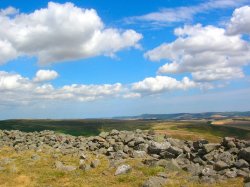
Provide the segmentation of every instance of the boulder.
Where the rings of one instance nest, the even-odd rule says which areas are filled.
[[[102,132],[98,135],[101,137],[105,139],[109,134],[108,132]]]
[[[151,177],[143,183],[142,187],[161,187],[165,186],[167,182],[167,178],[165,178],[158,176],[155,176]]]
[[[214,169],[218,171],[223,170],[229,167],[228,164],[222,161],[217,161],[214,165]]]
[[[250,162],[250,147],[246,147],[248,148],[245,148],[239,151],[238,156],[238,157],[243,159],[249,162]]]
[[[207,153],[208,153],[216,149],[220,146],[220,144],[212,143],[207,143],[209,144],[204,144],[203,146],[206,152]]]
[[[56,169],[63,171],[68,171],[69,172],[75,170],[76,170],[76,166],[66,165],[65,165],[61,162],[60,161],[56,161],[55,164]]]
[[[132,156],[134,158],[143,158],[147,156],[147,153],[144,151],[139,151],[135,150],[137,151],[133,151]]]
[[[151,142],[151,143],[148,148],[148,153],[153,154],[158,154],[164,150],[168,149],[171,145],[170,144],[169,142],[164,142],[160,143],[156,142]]]
[[[132,168],[130,165],[121,165],[116,169],[115,174],[115,176],[128,173],[129,172],[133,169]]]
[[[237,175],[236,171],[232,170],[228,170],[225,174],[226,177],[231,178],[235,178]]]
[[[242,159],[240,159],[234,163],[234,166],[237,168],[248,168],[249,166],[248,162],[247,162],[244,160]]]
[[[87,171],[91,169],[91,166],[89,164],[83,163],[81,165],[80,163],[79,169],[84,170],[82,171]]]
[[[135,138],[134,134],[127,134],[124,140],[124,144],[125,142],[126,144],[135,139]]]
[[[183,150],[175,146],[170,146],[167,150],[168,152],[176,156],[178,156],[183,153]]]

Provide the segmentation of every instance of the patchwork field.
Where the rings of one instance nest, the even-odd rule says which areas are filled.
[[[211,123],[210,121],[206,120],[174,120],[170,121],[160,120],[124,120],[102,119],[94,119],[92,120],[8,120],[0,121],[0,129],[13,130],[20,130],[25,132],[29,132],[45,130],[52,130],[61,133],[69,134],[79,136],[77,135],[88,136],[97,135],[103,131],[111,131],[112,129],[123,130],[133,130],[137,129],[146,130],[153,130],[158,133],[163,135],[165,134],[172,137],[187,140],[206,139],[212,142],[216,142],[220,141],[222,137],[229,136],[244,139],[250,139],[250,125],[249,121],[235,120],[219,120]]]

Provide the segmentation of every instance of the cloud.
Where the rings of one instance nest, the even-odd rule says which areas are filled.
[[[135,93],[131,92],[131,93],[124,94],[123,97],[123,98],[128,99],[138,98],[142,96],[141,95],[140,93]]]
[[[187,77],[185,77],[180,81],[179,81],[174,78],[166,76],[158,76],[154,77],[150,77],[146,78],[143,80],[132,84],[132,90],[136,92],[142,93],[146,95],[149,95],[159,93],[176,90],[185,90],[196,87],[196,83],[192,81]]]
[[[22,77],[21,75],[13,73],[9,73],[4,71],[0,71],[0,89],[1,93],[2,93],[14,90],[19,90],[23,91],[32,89],[33,87],[32,81],[31,83],[28,78]]]
[[[53,80],[54,79],[58,77],[58,73],[56,71],[52,70],[39,70],[36,74],[36,75],[33,80],[36,82],[40,82]]]
[[[0,65],[5,63],[17,57],[17,52],[16,50],[9,41],[5,40],[1,40],[1,36],[0,39],[0,58],[1,56],[0,61]],[[0,29],[1,31],[1,27]]]
[[[10,6],[10,7],[5,8],[7,9],[0,9],[0,16],[11,16],[15,15],[19,13],[19,10],[15,8]]]
[[[28,105],[34,103],[42,103],[46,101],[78,101],[82,102],[91,101],[110,98],[119,98],[128,99],[139,98],[144,96],[158,94],[170,91],[181,90],[185,90],[195,88],[200,86],[193,81],[186,77],[179,81],[173,78],[165,76],[148,77],[141,81],[130,84],[124,85],[120,83],[108,84],[76,84],[64,85],[60,87],[55,87],[49,82],[44,83],[44,81],[48,81],[54,79],[58,76],[58,73],[52,70],[39,70],[36,74],[35,78],[31,79],[28,78],[16,73],[12,73],[4,71],[0,71],[0,105]]]
[[[53,71],[44,70],[40,70],[36,75],[39,81],[33,81],[16,73],[11,73],[3,71],[0,71],[0,103],[15,103],[19,104],[36,102],[46,100],[67,100],[86,101],[90,101],[107,97],[115,97],[119,95],[123,90],[122,84],[118,83],[114,84],[92,85],[77,84],[67,85],[61,86],[63,87],[56,88],[51,84],[47,83],[45,84],[41,81],[48,81],[48,80],[56,77],[57,73]]]
[[[191,73],[191,74],[195,81],[208,81],[225,80],[237,78],[242,78],[244,75],[242,68],[250,62],[250,48],[249,43],[243,40],[240,35],[226,35],[225,29],[212,26],[203,26],[199,24],[192,26],[185,26],[182,28],[175,29],[176,40],[171,43],[165,43],[145,53],[145,57],[153,61],[167,60],[170,61],[158,69],[158,73],[162,74],[171,73]]]
[[[106,28],[100,17],[94,9],[85,9],[77,7],[73,3],[58,4],[60,3],[49,2],[47,8],[39,9],[29,14],[14,12],[15,9],[9,8],[1,10],[0,17],[0,45],[2,49],[0,53],[1,57],[0,65],[19,56],[33,56],[37,57],[40,64],[43,65],[59,62],[87,58],[102,55],[113,56],[116,52],[126,48],[135,47],[135,48],[139,47],[138,41],[142,39],[142,35],[132,30],[124,30],[124,31],[114,28]],[[10,14],[14,14],[14,16],[9,16]]]
[[[250,6],[244,6],[235,10],[229,24],[228,23],[227,33],[232,35],[239,34],[250,34],[250,26],[249,28],[250,22]]]
[[[248,0],[237,0],[239,1],[231,0],[210,0],[194,6],[183,7],[171,8],[166,8],[159,10],[161,11],[149,13],[141,16],[136,16],[127,18],[124,20],[128,23],[132,23],[140,21],[146,22],[150,22],[152,24],[160,25],[168,23],[183,22],[192,20],[195,15],[200,13],[204,13],[215,9],[221,9],[232,8],[237,7],[246,3],[250,1]]]

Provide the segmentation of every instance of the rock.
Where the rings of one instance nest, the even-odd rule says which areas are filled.
[[[226,176],[229,178],[235,178],[237,175],[236,171],[229,170],[225,173],[225,177]]]
[[[246,147],[248,148],[245,148],[239,151],[241,152],[238,153],[238,157],[243,159],[249,162],[250,162],[250,147]]]
[[[140,137],[139,137],[135,139],[135,143],[134,144],[135,146],[141,144],[145,142],[144,138]]]
[[[189,147],[185,146],[183,148],[184,153],[191,153],[191,149]]]
[[[239,149],[235,147],[231,148],[227,151],[231,154],[235,154],[236,156],[239,152]]]
[[[36,155],[32,155],[31,158],[31,159],[36,161],[39,160],[40,160],[40,156],[35,154]]]
[[[113,145],[114,151],[122,151],[124,147],[123,143],[121,142],[117,142],[115,143],[117,144]]]
[[[148,152],[151,154],[158,154],[164,150],[168,149],[170,146],[171,146],[169,142],[157,143],[159,142],[153,142],[149,145],[148,150]]]
[[[207,143],[209,144],[204,144],[203,146],[206,152],[207,153],[208,153],[216,149],[220,146],[220,144],[212,143]]]
[[[166,185],[167,181],[167,179],[162,177],[156,176],[152,177],[151,177],[143,183],[142,187],[161,187]]]
[[[185,145],[183,141],[176,139],[171,138],[167,138],[167,141],[172,145],[170,146],[174,146],[182,149]]]
[[[245,168],[249,167],[249,166],[248,162],[244,161],[246,160],[240,159],[234,163],[234,166],[238,168]]]
[[[135,138],[134,134],[127,134],[124,140],[125,143],[129,143],[131,141],[135,139]]]
[[[232,165],[235,161],[235,156],[231,154],[227,151],[226,151],[224,152],[223,152],[219,154],[218,155],[216,159],[215,158],[216,161],[220,160],[223,161],[229,165]]]
[[[101,137],[105,139],[109,134],[108,132],[102,132],[98,135]]]
[[[236,147],[235,143],[233,141],[229,141],[227,145],[228,148],[232,148]]]
[[[199,176],[202,172],[202,167],[198,164],[188,164],[190,165],[186,165],[183,169],[187,171],[193,175],[194,176]]]
[[[176,171],[180,170],[180,166],[179,165],[175,159],[171,159],[165,167],[166,168],[170,170]]]
[[[172,153],[171,153],[167,151],[164,151],[160,153],[160,157],[162,158],[173,159],[171,158],[176,158],[177,156]]]
[[[242,177],[247,177],[248,176],[248,172],[246,172],[242,170],[237,170],[237,176]]]
[[[107,152],[114,152],[114,148],[113,147],[109,147],[107,150]]]
[[[227,147],[228,143],[230,142],[234,142],[235,140],[235,138],[231,137],[224,137],[222,141],[222,145],[226,147]]]
[[[123,148],[123,152],[128,153],[130,149],[126,144]]]
[[[80,169],[84,171],[87,171],[91,169],[91,166],[88,164],[84,163],[80,165],[79,168]]]
[[[194,164],[195,163],[199,163],[201,165],[205,165],[207,163],[200,158],[201,157],[197,157],[193,159]]]
[[[250,182],[250,173],[248,176],[244,178],[244,183],[246,183]]]
[[[134,149],[147,152],[148,148],[149,145],[145,143],[142,143],[134,147]]]
[[[206,140],[199,140],[194,142],[193,143],[193,147],[197,150],[203,147],[204,144],[208,144],[209,142]]]
[[[244,187],[250,187],[250,182],[246,183],[245,182]]]
[[[115,176],[128,173],[128,172],[132,170],[132,167],[129,165],[121,165],[116,169]]]
[[[167,150],[168,152],[176,156],[177,156],[183,153],[183,150],[179,148],[174,146],[170,146]]]
[[[118,130],[114,129],[110,132],[110,135],[114,136],[112,135],[118,135],[120,132]]]
[[[142,163],[150,167],[157,166],[158,159],[153,158],[149,158],[144,160],[143,159]]]
[[[229,167],[228,164],[222,161],[217,161],[214,165],[214,169],[218,171],[225,169]]]
[[[133,151],[132,156],[134,158],[143,158],[147,156],[147,153],[144,151]]]
[[[95,168],[99,166],[100,164],[100,160],[98,159],[96,159],[92,161],[91,162],[90,166],[93,168]]]
[[[212,176],[216,175],[216,171],[215,171],[212,169],[208,167],[205,167],[201,172],[203,176]]]
[[[63,171],[69,171],[69,172],[77,169],[76,168],[75,166],[65,165],[61,162],[60,161],[56,161],[55,164],[56,169]]]
[[[166,173],[162,172],[161,172],[156,175],[156,176],[160,177],[165,178],[167,179],[168,177]]]
[[[87,156],[83,153],[80,154],[80,159],[84,159],[83,160],[87,159]]]
[[[136,134],[140,134],[144,132],[140,129],[136,129],[135,132]]]

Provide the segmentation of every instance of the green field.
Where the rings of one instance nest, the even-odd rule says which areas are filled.
[[[123,130],[133,130],[137,129],[148,130],[152,129],[161,134],[166,134],[170,136],[182,139],[194,139],[205,138],[211,141],[219,141],[222,137],[227,136],[231,136],[243,139],[250,139],[250,129],[248,128],[242,129],[241,127],[237,128],[237,124],[233,126],[221,125],[213,125],[205,120],[181,121],[147,120],[124,120],[102,119],[95,119],[91,120],[8,120],[0,121],[0,129],[13,130],[20,130],[25,132],[29,132],[47,130],[51,130],[55,131],[59,133],[64,133],[79,136],[79,135],[86,136],[98,135],[101,131],[111,131],[112,129]]]
[[[146,130],[151,128],[151,124],[146,121],[134,120],[110,120],[102,119],[98,120],[93,120],[8,120],[0,121],[0,129],[13,130],[18,130],[26,132],[40,131],[45,130],[51,130],[62,133],[69,134],[77,136],[81,135],[86,136],[98,135],[102,131],[111,131],[112,129],[123,130],[132,130],[139,129]]]

